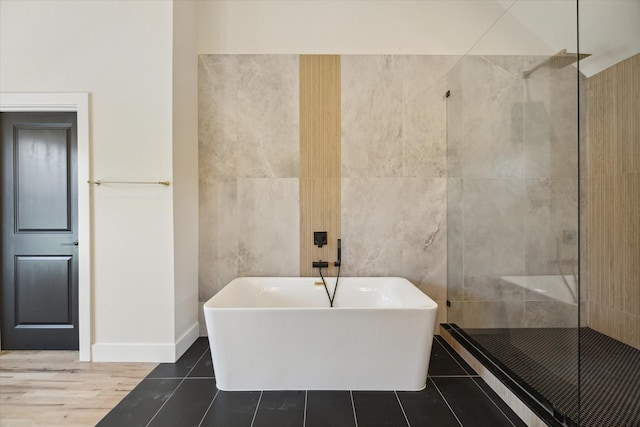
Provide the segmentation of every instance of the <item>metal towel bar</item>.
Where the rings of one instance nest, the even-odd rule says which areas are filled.
[[[154,185],[158,185],[169,186],[171,182],[167,181],[152,181],[154,182],[148,181],[107,181],[97,180],[95,181],[88,181],[89,184],[99,186],[103,184],[133,184]]]

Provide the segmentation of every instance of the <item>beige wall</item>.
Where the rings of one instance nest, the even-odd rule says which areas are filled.
[[[639,286],[640,268],[640,120],[640,53],[588,79],[589,96],[588,103],[589,144],[588,165],[589,197],[588,228],[589,327],[630,345],[640,349],[640,290]]]

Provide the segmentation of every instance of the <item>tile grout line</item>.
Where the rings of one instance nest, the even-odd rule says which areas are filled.
[[[436,381],[431,380],[432,383],[444,401],[447,406],[450,410],[453,415],[460,425],[462,427],[463,427],[463,425],[459,419],[457,415],[453,410],[449,403],[440,390],[435,382]]]
[[[211,408],[216,398],[219,393],[219,390],[217,390],[212,400],[204,414],[201,419],[198,425],[198,427],[202,426],[202,424],[207,415]]]
[[[305,390],[305,401],[303,417],[303,427],[306,427],[306,422],[307,404],[307,396],[308,390]]]
[[[185,378],[186,379],[189,375],[195,368],[202,359],[206,354],[208,350],[208,348],[204,350],[204,351],[186,375]],[[213,370],[213,367],[212,368]]]
[[[156,412],[151,418],[146,425],[146,427],[148,427],[158,414],[172,397],[185,380],[185,376],[171,393],[168,398],[164,401],[160,407]]]
[[[353,398],[353,394],[351,390],[350,389],[350,394],[352,406],[353,414],[354,415],[355,427],[359,427],[358,426],[356,411],[355,406]]]
[[[263,391],[261,391],[260,394],[258,401],[256,405],[256,409],[255,409],[253,417],[251,423],[250,427],[253,427],[257,413],[261,400],[263,393]]]
[[[474,383],[496,407],[510,423],[513,427],[515,427],[515,425],[511,420],[502,410],[497,404],[485,391],[477,382],[474,378],[473,381]],[[502,401],[505,403],[507,402]]]
[[[144,380],[180,380],[185,378],[187,377],[156,377],[152,378],[144,378]],[[193,376],[195,377],[188,377],[189,380],[215,380],[215,377],[197,376],[199,377]]]
[[[515,427],[515,425],[506,415],[502,410],[490,396],[477,384],[476,379],[483,379],[477,372],[475,376],[470,374],[464,377],[469,377],[473,380],[474,384],[478,387],[497,408],[510,423],[511,425]],[[451,356],[458,365],[466,372],[464,368],[458,361],[449,351],[446,346],[441,343],[441,345]],[[445,343],[446,343],[446,340],[442,339]],[[434,383],[435,386],[435,382]]]
[[[403,414],[408,427],[411,427],[411,425],[409,421],[405,411],[397,393],[398,392],[394,390],[394,393],[399,404]]]
[[[193,370],[204,356],[206,354],[205,350],[203,353],[198,359],[176,387],[169,396],[163,403],[153,416],[151,418],[146,425],[146,427],[148,427],[157,416],[158,414],[164,407],[173,396],[177,390],[184,382],[188,376]]]
[[[204,354],[203,357],[207,355],[207,352],[209,355],[209,359],[212,359],[212,357],[211,353],[210,348],[207,348],[207,349]],[[216,377],[215,370],[212,362],[211,368],[212,370],[212,375],[215,380]]]
[[[470,374],[460,363],[453,355],[448,349],[449,348],[446,347],[450,345],[443,338],[444,343],[448,344],[447,345],[447,346],[441,343],[440,344],[442,347],[451,357],[462,370],[468,375],[465,376],[473,376],[474,374]],[[476,377],[480,375],[474,370],[470,367],[475,374]],[[456,355],[460,356],[456,352]]]

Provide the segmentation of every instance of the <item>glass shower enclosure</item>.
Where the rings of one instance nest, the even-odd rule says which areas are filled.
[[[504,14],[447,75],[447,122],[448,242],[448,322],[460,339],[483,352],[497,368],[508,373],[525,394],[536,400],[562,425],[579,425],[579,332],[581,324],[580,259],[580,137],[579,102],[581,79],[578,63],[577,1],[525,1],[506,3]]]
[[[633,0],[519,0],[494,2],[505,12],[447,75],[447,242],[448,246],[447,331],[463,347],[475,356],[545,423],[552,426],[640,426],[640,98],[640,2]]]

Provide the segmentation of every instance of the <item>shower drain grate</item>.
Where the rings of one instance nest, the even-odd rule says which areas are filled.
[[[640,426],[640,351],[589,328],[580,328],[580,343],[577,328],[525,328],[499,329],[463,329],[472,339],[506,367],[516,379],[528,385],[553,404],[556,410],[576,421],[580,418],[580,425],[586,427],[609,427]],[[578,343],[580,347],[580,371],[578,365]]]

